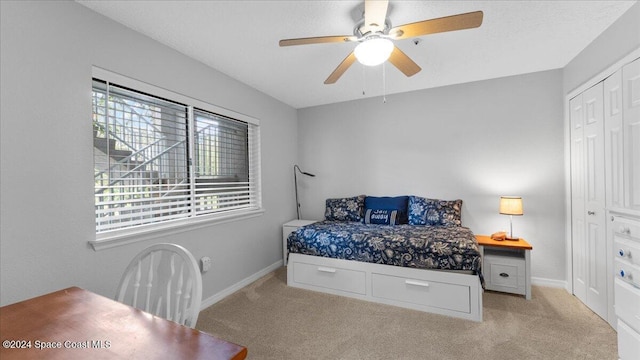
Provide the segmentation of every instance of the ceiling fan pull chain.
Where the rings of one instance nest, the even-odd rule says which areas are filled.
[[[361,65],[362,71],[362,80],[363,84],[362,95],[365,96],[366,94],[366,90],[365,92],[366,86],[366,79],[365,66],[363,65]]]
[[[383,103],[386,103],[386,70],[385,72],[386,67],[386,65],[385,67],[386,62],[382,64],[383,76]]]

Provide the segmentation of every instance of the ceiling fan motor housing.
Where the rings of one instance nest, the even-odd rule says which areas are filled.
[[[363,41],[373,37],[378,37],[389,38],[389,32],[392,27],[389,18],[385,18],[384,27],[377,24],[369,24],[370,27],[375,28],[380,30],[363,32],[362,30],[365,26],[365,20],[363,17],[355,26],[353,32],[358,39],[357,41]]]

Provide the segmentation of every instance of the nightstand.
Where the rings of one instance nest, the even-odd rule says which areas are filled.
[[[490,290],[524,295],[527,300],[531,300],[531,273],[530,252],[533,248],[527,241],[522,238],[516,241],[510,240],[496,241],[485,235],[476,235],[483,261],[482,270],[485,280],[485,289]]]
[[[316,220],[293,220],[284,224],[282,229],[283,251],[283,265],[287,267],[287,258],[288,252],[287,243],[287,239],[290,233],[296,230],[300,227],[311,224],[317,222]]]

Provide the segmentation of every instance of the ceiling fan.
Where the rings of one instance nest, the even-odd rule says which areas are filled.
[[[365,65],[372,66],[378,65],[388,60],[405,75],[409,77],[419,72],[421,68],[403,52],[393,44],[392,40],[400,40],[424,35],[479,27],[482,23],[483,17],[483,11],[478,11],[416,22],[398,26],[392,28],[387,16],[388,0],[364,0],[364,15],[362,20],[358,22],[354,28],[353,35],[312,37],[306,38],[284,39],[279,41],[280,47],[299,45],[324,43],[359,42],[358,46],[343,60],[324,82],[326,84],[334,84],[352,64],[357,60]]]

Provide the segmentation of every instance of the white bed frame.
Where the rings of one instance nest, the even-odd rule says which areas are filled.
[[[482,288],[478,275],[464,273],[411,268],[321,257],[290,253],[287,269],[287,285],[294,287],[375,302],[481,322],[482,318]]]

